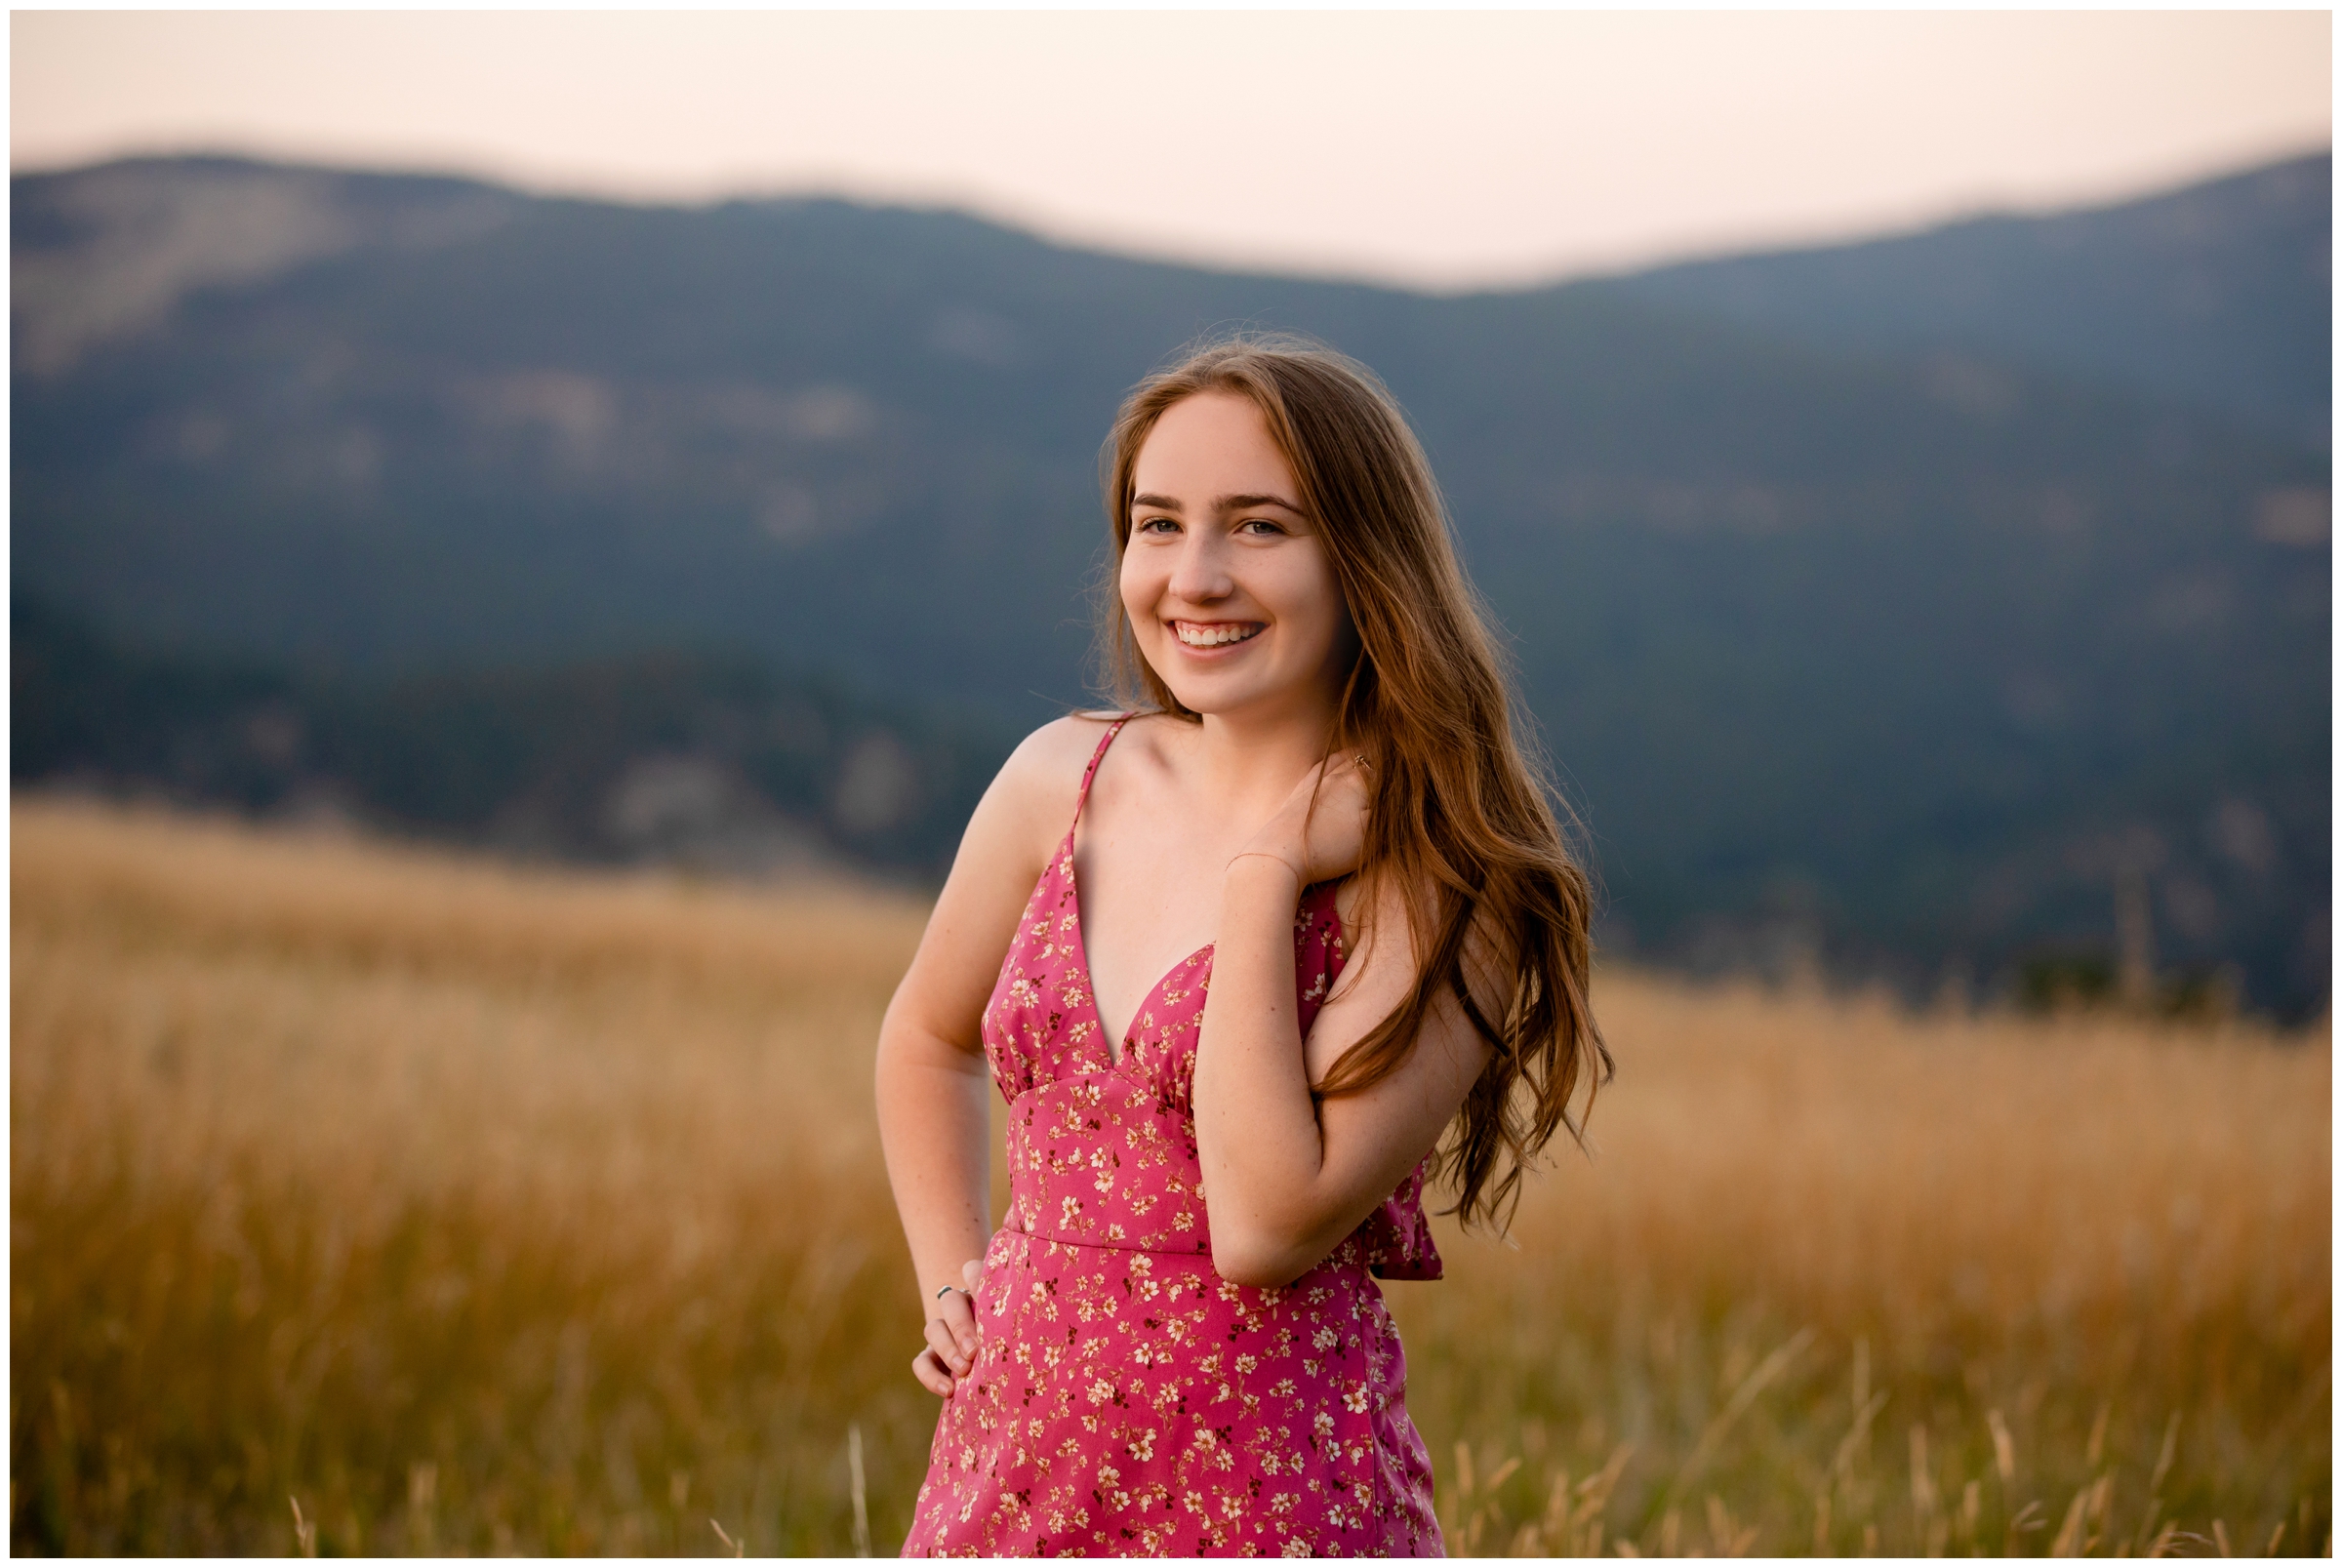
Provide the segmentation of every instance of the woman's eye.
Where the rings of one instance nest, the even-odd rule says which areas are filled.
[[[1247,520],[1239,525],[1239,531],[1253,531],[1265,535],[1282,534],[1284,530],[1280,525],[1271,520],[1255,518]]]
[[[1168,534],[1176,531],[1178,525],[1175,519],[1164,517],[1151,517],[1140,520],[1136,525],[1136,532],[1142,533]]]

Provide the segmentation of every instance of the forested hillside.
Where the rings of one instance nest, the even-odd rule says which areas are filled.
[[[815,672],[954,720],[991,744],[1083,698],[1088,586],[1102,558],[1096,450],[1120,392],[1186,340],[1233,325],[1304,329],[1374,365],[1417,419],[1606,885],[1608,945],[1703,968],[1801,968],[1998,985],[2041,956],[2107,951],[2119,880],[2149,879],[2160,961],[2173,972],[2231,966],[2256,1004],[2297,1014],[2322,1000],[2327,970],[2330,460],[2295,423],[2243,409],[2210,367],[2189,387],[2003,347],[1988,334],[1827,339],[1776,314],[1734,322],[1677,278],[1448,298],[1159,265],[1070,251],[961,216],[806,201],[659,210],[540,199],[461,182],[185,159],[15,180],[15,579],[142,659],[257,659],[301,679],[385,683],[434,672],[619,667],[649,650],[691,649]],[[2193,261],[2252,301],[2252,278],[2325,265],[2323,230],[2280,223]],[[2186,336],[2155,291],[2107,289],[2114,334]],[[662,754],[738,758],[689,736]]]
[[[17,776],[102,791],[116,789],[326,825],[367,824],[526,856],[607,864],[661,864],[730,876],[873,868],[925,882],[940,879],[1008,738],[815,677],[788,676],[754,659],[660,650],[562,666],[376,676],[323,676],[248,658],[161,656],[116,645],[57,607],[20,595],[11,609],[12,753]]]
[[[1817,343],[1867,350],[1968,349],[2115,386],[2130,386],[2262,423],[2323,449],[2331,430],[2331,154],[2319,153],[2120,206],[2043,218],[1985,217],[1870,243],[1685,263],[1652,270],[1630,281],[1636,296]]]

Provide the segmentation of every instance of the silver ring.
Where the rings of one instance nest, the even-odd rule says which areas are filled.
[[[939,1301],[949,1294],[957,1291],[962,1294],[968,1294],[963,1288],[947,1284],[937,1291],[933,1299]]]

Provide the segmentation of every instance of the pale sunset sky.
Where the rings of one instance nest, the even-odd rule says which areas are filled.
[[[1069,242],[1171,259],[1451,289],[1531,282],[1678,257],[1892,231],[1991,208],[2037,210],[2119,198],[2331,144],[2330,12],[1800,13],[1346,12],[17,12],[11,15],[12,167],[20,174],[140,152],[226,151],[344,166],[464,173],[542,191],[661,202],[802,192],[965,208]]]

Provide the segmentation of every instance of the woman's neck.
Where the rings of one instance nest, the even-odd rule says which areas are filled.
[[[1334,727],[1335,700],[1330,694],[1320,700],[1283,704],[1278,711],[1202,715],[1191,756],[1197,775],[1195,783],[1231,811],[1247,816],[1274,811],[1308,770],[1323,759]]]

